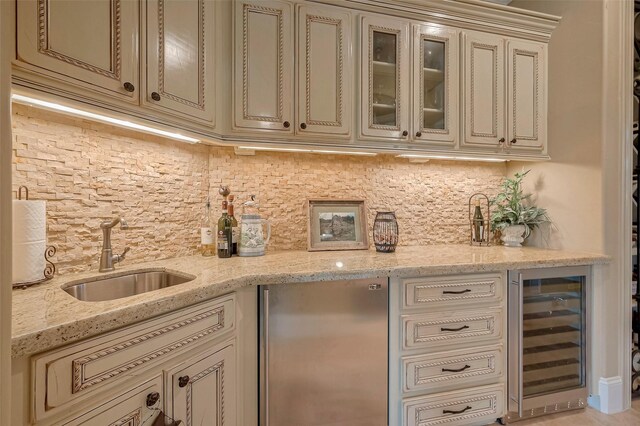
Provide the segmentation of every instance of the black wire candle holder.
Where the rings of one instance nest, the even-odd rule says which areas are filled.
[[[377,212],[376,217],[374,222],[373,233],[374,244],[377,252],[390,253],[395,251],[399,240],[399,229],[397,219],[394,212]]]

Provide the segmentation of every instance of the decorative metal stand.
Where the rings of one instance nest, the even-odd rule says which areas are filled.
[[[55,246],[48,246],[45,250],[44,254],[45,260],[47,264],[43,272],[43,278],[39,280],[30,282],[15,283],[11,286],[14,288],[20,288],[25,289],[30,286],[44,282],[49,280],[53,278],[56,270],[56,265],[49,259],[56,254],[56,250]]]
[[[56,255],[56,250],[55,246],[47,246],[44,252],[44,257],[47,264],[43,271],[43,278],[39,280],[35,281],[18,283],[15,283],[11,286],[14,288],[20,288],[24,289],[32,285],[38,284],[52,279],[54,275],[56,270],[56,265],[49,259]],[[29,192],[28,187],[24,186],[20,186],[18,190],[18,200],[23,200],[23,191],[25,196],[24,200],[29,200]]]
[[[478,246],[490,246],[491,225],[490,216],[490,200],[485,194],[479,193],[474,193],[469,199],[468,205],[469,213],[470,235],[470,244]],[[481,221],[474,220],[475,205],[473,201],[479,197],[486,205],[486,212]],[[478,230],[479,228],[479,232],[475,232]]]

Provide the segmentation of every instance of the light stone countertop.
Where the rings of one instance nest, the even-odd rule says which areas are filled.
[[[341,251],[323,252],[285,251],[270,253],[262,257],[221,259],[214,257],[193,256],[136,264],[118,264],[116,272],[100,274],[95,271],[86,273],[65,275],[25,290],[13,290],[12,355],[16,357],[33,354],[127,325],[225,294],[246,286],[273,284],[381,277],[404,277],[546,267],[598,264],[608,263],[609,257],[592,253],[530,248],[476,247],[465,245],[439,245],[437,246],[400,247],[392,254],[377,253],[373,251]],[[196,275],[195,279],[187,283],[117,300],[101,302],[79,302],[60,288],[65,284],[98,276],[106,277],[131,271],[160,268]]]

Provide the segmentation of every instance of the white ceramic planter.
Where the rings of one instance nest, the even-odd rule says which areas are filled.
[[[501,239],[506,247],[521,247],[524,240],[524,235],[526,231],[526,225],[512,225],[507,227],[502,230]]]

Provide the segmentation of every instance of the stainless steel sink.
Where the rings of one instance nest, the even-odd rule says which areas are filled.
[[[195,276],[187,274],[160,270],[150,270],[139,272],[131,272],[120,275],[103,278],[99,277],[81,281],[69,283],[63,286],[62,289],[69,294],[79,300],[92,302],[114,300],[148,292],[185,283],[194,280]]]

